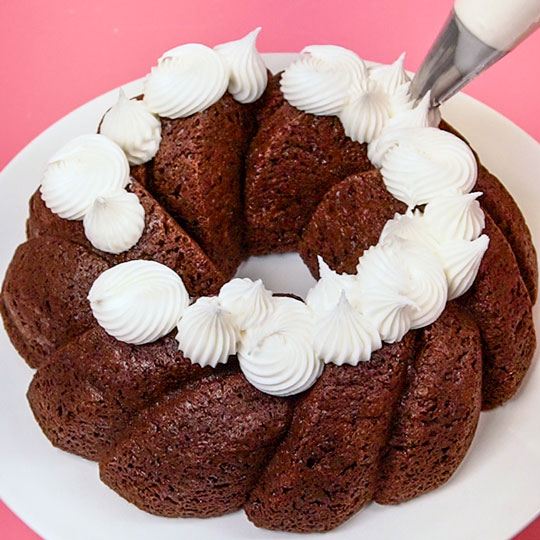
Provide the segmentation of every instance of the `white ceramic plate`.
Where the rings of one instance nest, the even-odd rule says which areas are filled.
[[[91,540],[266,539],[277,538],[279,533],[256,529],[241,512],[208,520],[159,518],[142,512],[122,499],[98,480],[98,469],[96,464],[52,448],[34,420],[24,395],[33,373],[18,356],[2,328],[0,335],[2,362],[0,384],[0,494],[7,505],[46,540]],[[483,414],[472,446],[463,464],[447,484],[433,492],[396,507],[386,507],[372,504],[336,530],[324,535],[325,540],[350,538],[432,540],[484,539],[488,540],[507,539],[524,527],[540,509],[540,435],[538,419],[540,408],[540,370],[533,365],[517,397],[502,408]],[[486,106],[464,95],[458,95],[445,106],[444,117],[466,135],[485,163],[508,186],[526,216],[536,241],[540,247],[540,215],[536,209],[540,198],[540,145],[509,121]],[[116,89],[88,103],[57,122],[28,145],[0,174],[3,197],[0,201],[0,275],[3,275],[17,245],[24,241],[24,228],[29,197],[37,187],[47,159],[63,144],[76,135],[94,131],[103,113],[118,98]],[[314,281],[295,254],[252,259],[238,271],[242,276],[261,277],[271,289],[304,295]],[[277,70],[287,65],[295,55],[270,53],[266,58],[270,68]],[[141,80],[125,85],[128,96],[141,91]],[[535,324],[540,328],[540,310],[538,306],[535,311]]]

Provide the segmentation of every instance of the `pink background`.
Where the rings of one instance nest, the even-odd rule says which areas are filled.
[[[0,170],[28,143],[56,120],[99,94],[146,74],[161,52],[176,45],[194,41],[212,45],[240,37],[256,26],[263,26],[258,48],[263,52],[297,51],[309,43],[332,43],[351,48],[367,59],[389,62],[407,50],[406,68],[416,70],[452,6],[454,0],[191,0],[176,0],[141,2],[50,0],[46,2],[23,0],[0,0],[0,108],[3,127],[0,136]],[[540,72],[538,65],[540,46],[540,31],[471,84],[465,91],[503,113],[540,142]],[[0,537],[6,540],[34,540],[38,538],[0,502]],[[518,536],[519,540],[534,540],[540,538],[540,520]]]

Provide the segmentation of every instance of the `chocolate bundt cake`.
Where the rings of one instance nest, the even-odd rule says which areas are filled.
[[[429,109],[427,99],[413,107],[401,59],[390,66],[368,68],[356,54],[338,47],[314,46],[281,74],[269,75],[255,47],[258,29],[241,40],[210,48],[191,43],[166,52],[146,79],[144,95],[130,100],[123,95],[98,123],[98,133],[79,137],[60,150],[49,162],[40,188],[31,196],[26,242],[17,248],[5,277],[0,297],[3,324],[16,350],[36,372],[26,395],[38,424],[55,447],[98,462],[101,481],[145,512],[168,517],[211,517],[242,509],[257,527],[292,532],[323,532],[337,527],[370,502],[396,505],[447,483],[466,455],[482,409],[497,408],[515,395],[529,367],[536,345],[532,311],[537,295],[538,268],[535,249],[522,213],[501,183],[482,166],[461,136]],[[297,251],[318,282],[304,299],[267,291],[260,280],[230,279],[248,256]]]

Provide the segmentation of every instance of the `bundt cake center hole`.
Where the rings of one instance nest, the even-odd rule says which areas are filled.
[[[253,280],[262,279],[265,287],[276,293],[290,293],[305,299],[310,288],[314,286],[316,282],[301,258],[298,253],[287,253],[285,254],[275,254],[260,256],[253,256],[241,264],[235,276],[242,278],[250,278]]]

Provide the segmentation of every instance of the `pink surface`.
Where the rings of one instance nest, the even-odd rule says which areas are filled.
[[[101,93],[144,75],[162,51],[182,43],[193,41],[211,45],[239,37],[257,26],[264,26],[258,44],[261,51],[297,51],[309,43],[333,43],[352,48],[365,58],[386,62],[395,59],[403,50],[407,51],[406,68],[416,70],[453,4],[453,0],[381,0],[375,1],[343,0],[227,0],[170,0],[158,2],[135,2],[52,0],[41,2],[0,0],[0,104],[3,127],[0,137],[0,170],[33,138],[59,118]],[[467,92],[501,112],[540,141],[540,71],[538,67],[540,32],[538,32],[468,87]],[[7,540],[33,540],[38,538],[0,502],[0,538]],[[516,538],[520,540],[537,540],[540,536],[540,519]]]

